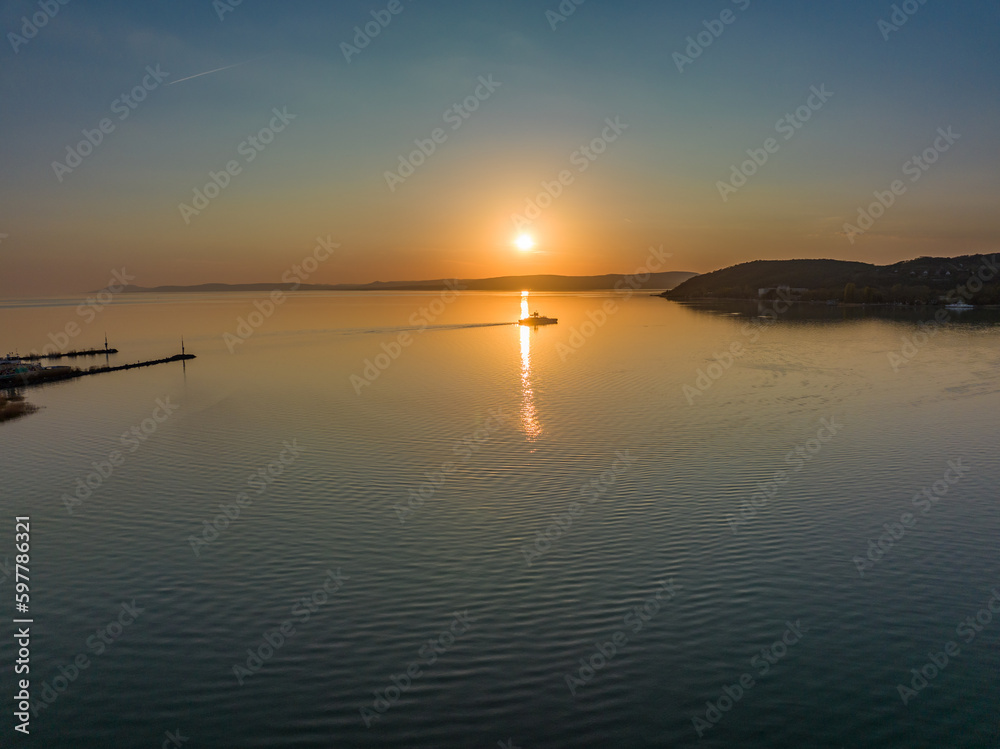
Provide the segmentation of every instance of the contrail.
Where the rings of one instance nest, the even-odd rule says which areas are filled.
[[[168,83],[167,85],[172,85],[206,75],[237,67],[266,57],[266,55],[257,58],[212,70],[204,72]]]

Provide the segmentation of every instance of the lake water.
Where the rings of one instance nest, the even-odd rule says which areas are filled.
[[[997,429],[1000,404],[1000,317],[979,312],[930,329],[917,325],[932,313],[796,309],[771,321],[751,308],[691,307],[643,294],[463,294],[294,294],[242,342],[228,341],[264,294],[125,296],[86,322],[71,299],[0,303],[0,350],[29,351],[74,321],[83,328],[70,347],[101,345],[106,330],[119,363],[178,354],[181,334],[194,361],[86,378],[25,391],[38,413],[0,425],[0,501],[5,519],[0,558],[14,563],[14,516],[31,516],[32,699],[50,698],[18,745],[37,747],[159,747],[179,732],[186,747],[849,747],[1000,747],[1000,516]],[[3,637],[4,736],[12,736],[13,638]],[[559,318],[559,325],[532,330],[509,325],[525,308]]]

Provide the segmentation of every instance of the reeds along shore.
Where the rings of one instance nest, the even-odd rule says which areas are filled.
[[[17,394],[9,395],[0,392],[0,422],[11,420],[37,411],[38,407],[26,402],[23,397]]]

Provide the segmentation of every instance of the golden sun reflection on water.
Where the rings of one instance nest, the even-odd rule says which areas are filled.
[[[521,427],[528,439],[533,440],[540,436],[543,430],[539,421],[534,401],[534,394],[530,379],[531,369],[530,347],[533,330],[531,326],[519,325],[521,360],[521,380],[522,402],[520,414]],[[521,304],[520,319],[529,317],[528,291],[523,291],[521,297]]]

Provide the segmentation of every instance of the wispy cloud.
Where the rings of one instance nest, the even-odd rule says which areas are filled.
[[[174,85],[178,83],[186,81],[203,76],[237,67],[262,59],[268,55],[264,55],[253,59],[227,66],[207,71],[173,81],[166,85]]]

